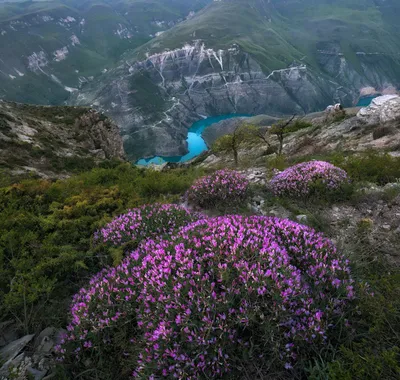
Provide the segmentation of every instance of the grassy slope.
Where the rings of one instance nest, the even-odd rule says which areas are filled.
[[[270,13],[269,9],[262,9],[254,8],[243,2],[217,2],[205,8],[194,18],[180,24],[157,39],[154,44],[150,42],[138,50],[141,58],[145,51],[154,52],[166,49],[172,49],[183,46],[187,42],[197,39],[205,41],[207,47],[212,47],[216,49],[229,47],[233,43],[239,44],[247,51],[253,54],[263,65],[266,70],[273,70],[289,64],[295,59],[300,59],[302,54],[281,37],[277,31],[272,27],[268,20]]]

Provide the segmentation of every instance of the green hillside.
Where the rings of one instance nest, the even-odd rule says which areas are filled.
[[[331,43],[338,44],[349,61],[357,68],[361,65],[356,52],[379,53],[396,63],[396,68],[391,64],[394,73],[399,74],[400,52],[399,30],[393,16],[399,9],[399,5],[394,2],[367,0],[344,1],[310,0],[301,1],[295,0],[280,1],[252,0],[228,0],[214,3],[198,13],[196,17],[180,24],[160,37],[156,41],[152,41],[140,48],[140,52],[155,52],[179,47],[196,39],[202,39],[208,47],[224,49],[236,43],[258,60],[266,72],[285,67],[295,60],[301,60],[318,68],[317,56],[318,50],[323,50]]]
[[[144,1],[140,0],[98,1],[55,0],[55,1],[0,3],[0,98],[8,100],[41,104],[60,104],[68,98],[70,93],[95,77],[100,75],[117,62],[126,50],[135,49],[150,40],[157,33],[170,28],[187,17],[191,11],[196,11],[209,1],[201,0],[191,4],[180,0],[172,1],[164,0]],[[57,57],[57,52],[66,53],[65,57]],[[31,63],[33,57],[37,62],[39,56],[39,62]]]

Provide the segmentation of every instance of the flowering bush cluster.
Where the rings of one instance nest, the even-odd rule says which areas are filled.
[[[308,227],[286,220],[264,217],[227,216],[200,220],[182,228],[176,235],[164,240],[146,240],[117,267],[105,270],[94,277],[88,286],[75,295],[71,309],[72,319],[67,335],[58,349],[61,359],[84,363],[88,356],[93,360],[94,353],[102,352],[105,346],[113,347],[119,358],[125,358],[130,367],[129,375],[135,378],[158,378],[162,377],[186,379],[216,378],[235,370],[235,359],[242,358],[244,352],[258,360],[274,352],[288,368],[295,362],[299,351],[303,354],[324,342],[328,331],[343,311],[348,300],[353,298],[353,287],[347,260],[338,252],[332,242]],[[127,335],[127,326],[132,326]]]
[[[203,214],[191,212],[184,207],[172,204],[153,204],[130,210],[126,213],[115,218],[107,225],[95,234],[94,240],[98,243],[107,243],[116,246],[120,246],[128,242],[139,242],[149,237],[170,235],[179,228],[197,220],[204,218]]]
[[[203,177],[197,180],[188,191],[187,195],[189,203],[202,207],[209,207],[221,205],[231,205],[244,200],[247,195],[249,183],[241,174],[235,171],[227,170],[219,170],[211,175]]]
[[[322,161],[311,161],[295,165],[274,176],[270,182],[270,188],[275,195],[282,196],[293,196],[298,197],[310,195],[315,190],[319,190],[324,192],[335,191],[341,188],[344,184],[349,183],[347,173],[343,170],[329,163]]]

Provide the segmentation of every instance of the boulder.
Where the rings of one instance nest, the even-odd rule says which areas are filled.
[[[302,223],[306,223],[308,220],[308,219],[307,215],[303,214],[301,215],[297,215],[296,218],[298,222]]]
[[[35,353],[40,354],[38,353],[46,354],[50,353],[55,345],[59,343],[60,339],[60,335],[64,332],[64,330],[60,330],[53,327],[49,327],[44,329],[35,340],[34,345]]]
[[[213,154],[211,154],[198,166],[203,167],[211,167],[217,164],[220,160],[218,157]]]
[[[0,369],[0,380],[24,380],[28,379],[42,380],[47,374],[51,375],[51,370],[54,366],[54,359],[52,356],[54,346],[60,343],[63,336],[66,332],[65,330],[52,327],[48,327],[39,334],[34,341],[32,350],[26,350],[25,348],[32,340],[35,335],[28,335],[9,344],[0,351],[0,357],[5,363]]]
[[[362,120],[370,124],[382,124],[400,119],[400,97],[397,95],[385,95],[373,99],[371,103],[368,107],[363,108],[358,112],[357,117]]]
[[[31,335],[27,335],[11,343],[4,347],[0,350],[0,358],[4,361],[6,361],[14,359],[25,347],[34,337],[35,335],[33,334]]]
[[[12,342],[0,350],[0,360],[5,362],[0,369],[0,379],[9,379],[11,369],[13,370],[12,377],[14,379],[20,379],[19,374],[21,373],[19,369],[25,362],[25,357],[24,353],[21,353],[24,349],[32,340],[35,335],[34,334],[30,335],[27,335],[17,340]]]
[[[386,123],[398,120],[400,119],[400,97],[396,97],[389,100],[382,105],[380,115],[380,119],[381,123]]]

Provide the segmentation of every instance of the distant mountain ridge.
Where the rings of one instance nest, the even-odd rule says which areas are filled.
[[[83,84],[91,81],[105,72],[117,62],[125,51],[139,46],[188,17],[211,0],[198,0],[191,2],[180,0],[89,0],[85,1],[71,0],[53,0],[36,2],[30,1],[0,3],[0,99],[39,104],[60,104],[68,98],[70,93],[78,90]]]

